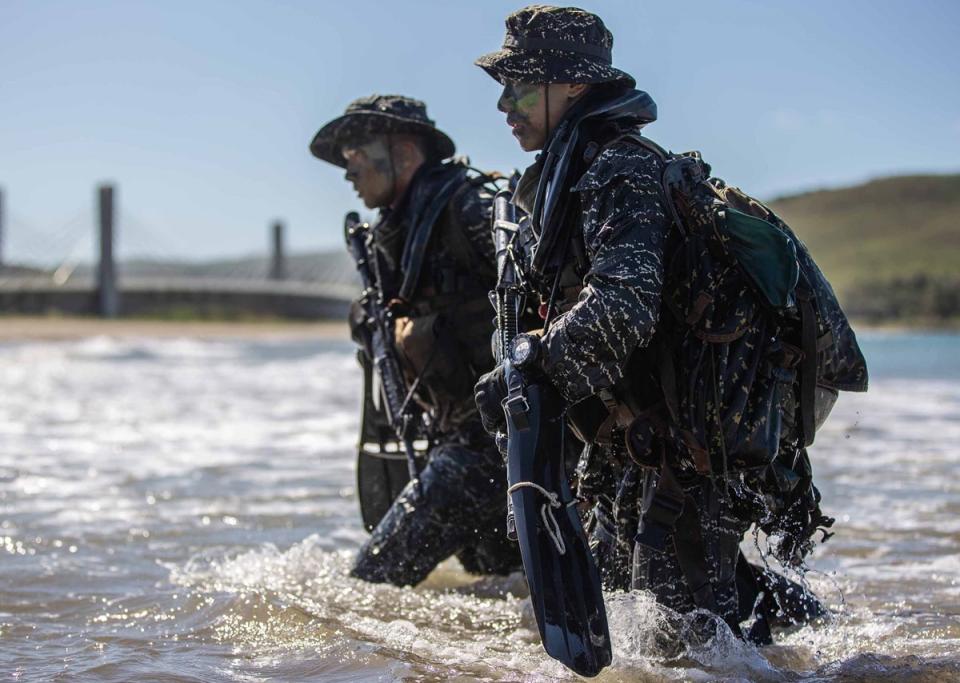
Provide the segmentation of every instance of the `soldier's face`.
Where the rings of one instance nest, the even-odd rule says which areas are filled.
[[[543,148],[550,130],[554,129],[576,98],[583,90],[582,86],[572,86],[568,84],[539,85],[520,83],[506,83],[497,104],[498,109],[507,115],[506,122],[524,151],[535,151]]]
[[[345,179],[350,182],[367,208],[379,208],[388,206],[393,201],[395,178],[390,152],[385,140],[378,138],[365,143],[353,145],[346,145],[341,149],[346,165]]]

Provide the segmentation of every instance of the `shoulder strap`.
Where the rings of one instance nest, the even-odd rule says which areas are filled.
[[[399,293],[399,299],[410,300],[416,288],[422,268],[426,249],[432,235],[434,225],[442,212],[457,189],[464,182],[466,170],[462,169],[455,173],[441,186],[423,212],[417,223],[413,225],[405,243],[401,266],[404,277]]]
[[[642,544],[657,552],[665,552],[672,545],[685,583],[696,606],[718,614],[718,606],[705,555],[706,547],[702,536],[696,502],[684,491],[664,455],[659,472],[659,477],[641,515],[641,530],[635,538],[635,542]]]
[[[817,326],[813,292],[802,274],[796,292],[798,305],[801,315],[800,341],[802,353],[799,370],[799,411],[802,443],[804,447],[812,445],[814,441],[816,428],[815,415],[817,372]]]
[[[639,145],[653,152],[665,162],[669,160],[671,156],[669,152],[656,143],[642,135],[639,131],[634,131],[629,132],[618,138],[614,141],[628,141]]]
[[[642,135],[640,131],[635,130],[629,132],[617,139],[636,144],[652,152],[659,157],[664,164],[664,171],[661,177],[661,196],[674,225],[684,236],[687,230],[674,202],[668,170],[672,163],[684,157],[675,155],[651,140]]]
[[[469,239],[462,224],[453,213],[454,207],[458,199],[463,193],[487,182],[490,176],[484,176],[470,178],[455,191],[447,205],[447,211],[451,213],[450,219],[446,224],[449,228],[445,235],[445,245],[458,265],[466,274],[485,270],[492,274],[496,271],[493,264],[488,262]]]

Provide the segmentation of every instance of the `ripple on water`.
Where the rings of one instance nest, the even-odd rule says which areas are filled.
[[[0,353],[0,586],[0,666],[23,680],[159,681],[368,680],[576,680],[542,652],[521,576],[476,580],[448,561],[416,590],[370,585],[348,578],[351,556],[365,537],[356,511],[352,449],[355,437],[358,373],[349,345],[296,342],[99,339],[73,343],[3,344]],[[759,650],[734,639],[723,626],[702,632],[692,618],[671,614],[642,593],[607,596],[616,660],[598,681],[957,680],[960,645],[960,529],[957,525],[960,388],[941,377],[899,379],[881,376],[867,396],[844,396],[811,451],[827,514],[838,517],[836,536],[814,553],[811,583],[836,609],[828,623],[784,632],[776,646]]]

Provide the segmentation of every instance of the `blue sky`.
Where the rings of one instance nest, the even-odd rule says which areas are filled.
[[[120,254],[202,258],[262,252],[267,246],[267,225],[277,217],[287,221],[291,250],[339,248],[343,212],[359,206],[340,170],[311,158],[306,147],[316,129],[355,97],[376,92],[400,92],[426,100],[431,115],[478,167],[506,170],[528,164],[495,108],[499,88],[471,60],[501,44],[504,15],[522,5],[514,2],[226,1],[0,1],[0,186],[4,187],[8,217],[7,259],[59,260],[79,236],[89,235],[95,184],[108,179],[119,183]],[[959,3],[954,1],[849,0],[686,2],[609,1],[580,3],[601,15],[615,36],[614,60],[657,100],[661,119],[647,128],[648,136],[675,150],[700,149],[717,174],[761,197],[905,172],[955,172],[960,170]]]

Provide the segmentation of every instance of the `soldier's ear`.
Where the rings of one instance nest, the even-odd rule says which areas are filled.
[[[426,154],[424,148],[424,143],[418,138],[411,136],[403,136],[393,140],[393,151],[395,159],[402,167],[413,166],[418,166],[426,160]]]
[[[572,84],[568,84],[568,98],[571,100],[576,100],[583,96],[590,88],[590,84],[582,83],[574,83]]]

